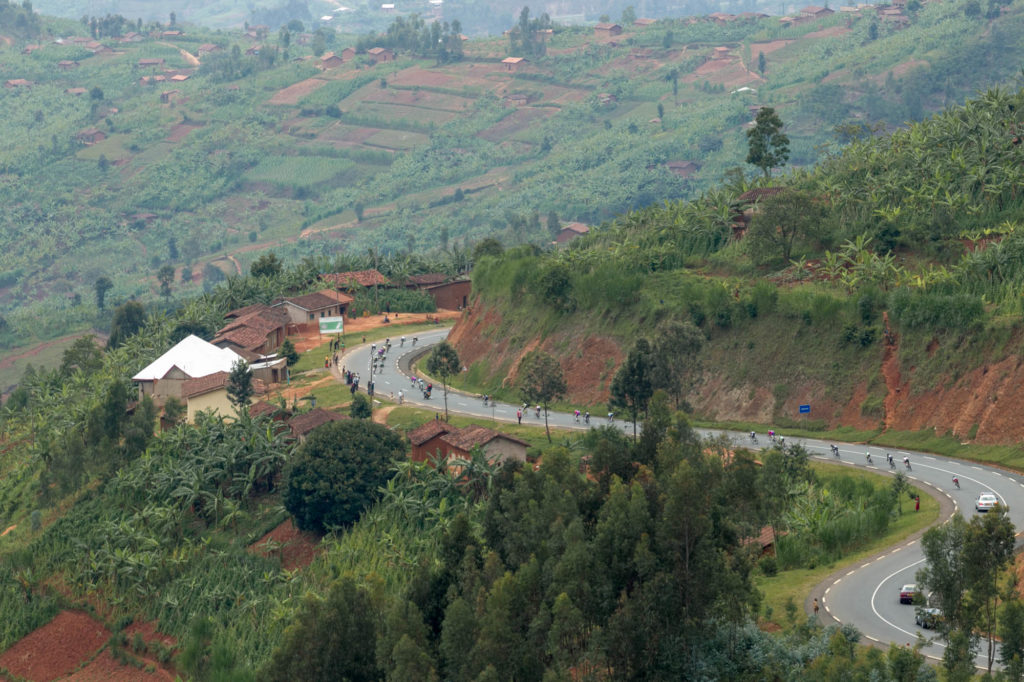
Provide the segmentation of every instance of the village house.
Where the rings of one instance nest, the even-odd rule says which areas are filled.
[[[665,164],[668,170],[682,178],[689,178],[701,168],[699,163],[692,161],[670,161]]]
[[[450,279],[449,276],[443,273],[426,273],[428,274],[412,275],[406,278],[405,287],[411,290],[423,290],[429,287],[445,283]]]
[[[201,56],[214,53],[221,51],[220,46],[210,43],[203,43],[198,48],[198,54]]]
[[[391,287],[392,283],[375,269],[325,274],[319,275],[322,280],[332,285],[334,289],[340,292],[351,293],[366,288],[375,286],[386,287]]]
[[[140,399],[147,395],[151,397],[158,406],[162,406],[168,398],[173,397],[179,399],[183,398],[183,386],[186,381],[209,376],[218,372],[229,372],[236,363],[243,360],[238,354],[228,348],[220,348],[193,335],[189,335],[131,378],[138,386]]]
[[[303,324],[315,322],[319,318],[344,316],[348,304],[354,300],[347,295],[348,302],[340,302],[336,296],[332,296],[322,292],[315,292],[301,296],[285,298],[273,305],[286,311],[290,322],[294,324]]]
[[[633,26],[646,27],[656,24],[657,20],[649,18],[638,18],[633,21]]]
[[[835,13],[833,10],[827,7],[811,6],[807,6],[800,10],[800,14],[801,18],[810,19],[820,19]]]
[[[712,58],[717,60],[726,59],[730,58],[730,47],[714,47]]]
[[[144,36],[138,33],[133,31],[125,34],[120,38],[120,42],[140,42],[144,40]]]
[[[71,60],[62,60],[57,63],[58,69],[62,71],[69,71],[79,67],[80,66],[79,62]]]
[[[341,67],[344,62],[343,58],[331,52],[324,54],[320,60],[320,68],[324,70]]]
[[[715,12],[708,15],[708,18],[717,24],[722,25],[733,22],[736,18],[735,15],[721,12]]]
[[[589,228],[586,224],[578,222],[571,222],[562,227],[562,228],[556,236],[554,242],[558,244],[564,244],[579,236],[589,232]]]
[[[286,310],[262,304],[257,304],[231,311],[225,317],[231,321],[220,329],[212,341],[214,345],[230,349],[251,362],[274,353],[283,343],[286,336],[286,328],[290,318]]]
[[[297,414],[291,417],[287,422],[289,428],[293,437],[300,441],[304,441],[311,432],[321,425],[333,422],[346,420],[350,417],[341,413],[320,408],[315,408],[308,412]]]
[[[258,44],[250,47],[244,52],[248,56],[258,56],[263,48],[263,44]]]
[[[182,31],[178,30],[167,30],[160,33],[160,38],[175,38],[180,37],[184,35]]]
[[[15,79],[10,79],[5,82],[4,87],[9,88],[28,87],[32,87],[35,82],[20,78]]]
[[[505,65],[505,70],[514,72],[523,64],[527,61],[525,58],[517,57],[510,57],[503,59],[501,63]]]
[[[203,377],[185,380],[182,384],[181,391],[181,396],[186,406],[186,421],[190,424],[194,423],[199,412],[210,412],[224,416],[237,416],[237,412],[229,399],[227,388],[230,372],[221,371]]]
[[[170,90],[161,92],[160,99],[161,103],[168,104],[174,101],[177,97],[177,95],[181,92],[177,90]]]
[[[472,290],[472,282],[467,278],[456,280],[426,287],[425,291],[434,301],[436,307],[440,309],[457,310],[467,308],[468,300]]]
[[[621,25],[613,23],[606,23],[602,22],[597,24],[594,28],[595,36],[600,37],[608,37],[622,35],[623,29]]]
[[[436,456],[443,461],[455,458],[470,459],[475,448],[479,447],[489,462],[498,463],[511,460],[525,462],[529,444],[515,437],[478,425],[472,425],[459,429],[439,420],[432,420],[408,433],[412,448],[409,458],[413,461],[427,461]]]
[[[89,89],[82,87],[72,87],[64,90],[64,93],[72,95],[77,96],[87,93]]]
[[[84,144],[91,145],[102,141],[106,138],[106,134],[102,131],[95,127],[79,131],[76,135],[76,139]]]
[[[37,50],[42,49],[42,46],[37,44],[26,45],[22,50],[22,54],[28,55]]]
[[[367,54],[378,63],[387,62],[395,61],[395,54],[391,49],[382,47],[374,47],[367,50]]]
[[[138,68],[150,68],[161,67],[165,64],[165,60],[162,58],[147,58],[138,60],[136,64]]]
[[[354,47],[346,47],[340,52],[342,60],[346,62],[350,61],[356,57],[356,51]]]

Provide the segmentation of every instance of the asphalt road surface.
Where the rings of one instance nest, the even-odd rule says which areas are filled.
[[[919,631],[927,640],[933,633],[915,626],[915,606],[899,604],[899,589],[905,584],[915,582],[915,573],[925,564],[919,540],[915,538],[887,549],[882,553],[833,575],[811,595],[817,596],[823,608],[820,618],[855,624],[867,638],[877,643],[915,644]],[[1009,507],[1011,520],[1019,528],[1024,527],[1024,505],[1017,504],[1024,496],[1024,477],[995,468],[921,452],[839,443],[839,458],[831,454],[831,442],[812,439],[794,438],[785,442],[804,446],[814,458],[876,471],[887,476],[903,470],[913,482],[933,489],[942,506],[941,521],[957,510],[969,518],[976,513],[974,503],[982,492],[992,492]],[[360,375],[362,390],[373,377],[375,396],[398,400],[400,391],[403,402],[444,414],[443,388],[436,384],[429,400],[412,384],[410,364],[447,336],[446,328],[413,336],[391,338],[391,350],[371,369],[370,356],[378,352],[382,344],[355,347],[345,355],[344,366]],[[479,396],[449,390],[448,412],[515,424],[518,405],[491,402],[486,407]],[[754,449],[771,445],[766,435],[761,433],[753,443],[748,434],[715,430],[697,429],[703,436],[727,436],[738,445]],[[578,422],[572,413],[551,412],[547,417],[551,427],[589,429],[582,415]],[[941,658],[944,647],[940,640],[930,641],[921,651],[930,658]],[[543,427],[544,415],[537,417],[534,408],[524,411],[522,423]],[[589,427],[609,424],[607,413],[591,416]],[[616,416],[611,424],[632,434],[632,424]],[[976,664],[986,669],[985,642]],[[904,500],[904,513],[914,513],[913,501]],[[892,454],[897,464],[893,469],[887,464],[886,454]],[[955,489],[951,478],[958,476],[961,489]],[[910,471],[903,466],[904,456],[910,458]]]

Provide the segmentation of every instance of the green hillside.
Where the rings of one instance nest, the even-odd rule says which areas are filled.
[[[510,244],[549,239],[555,221],[600,222],[628,210],[698,194],[717,184],[728,169],[742,165],[751,106],[773,105],[780,111],[793,144],[790,165],[811,166],[837,139],[834,127],[843,123],[842,141],[858,134],[856,124],[894,126],[1013,76],[1021,61],[1022,14],[1018,5],[992,6],[994,20],[974,15],[960,3],[929,3],[912,11],[907,27],[898,30],[873,14],[835,16],[785,28],[775,19],[728,22],[664,20],[648,27],[630,27],[614,40],[595,37],[592,29],[558,27],[516,72],[501,62],[510,52],[507,38],[465,42],[462,60],[418,59],[415,43],[395,43],[399,61],[373,65],[367,55],[323,72],[311,52],[320,38],[295,31],[252,38],[179,25],[184,35],[164,35],[168,27],[109,19],[90,26],[41,18],[25,21],[14,6],[0,17],[0,80],[31,81],[0,90],[7,134],[0,143],[1,194],[5,209],[0,219],[0,305],[6,323],[0,339],[8,347],[108,323],[106,313],[94,307],[94,281],[105,275],[115,282],[109,301],[158,299],[157,270],[168,263],[177,269],[168,304],[202,290],[202,275],[243,270],[261,250],[273,249],[287,259],[374,248],[393,255],[454,248],[493,235]],[[323,47],[337,52],[358,40],[327,32]],[[673,173],[668,163],[688,161],[697,165]],[[163,66],[138,67],[140,59],[164,59]],[[131,30],[140,34],[139,42],[122,41]],[[399,38],[361,39],[361,45]],[[86,44],[94,36],[105,50]]]
[[[570,365],[600,339],[613,339],[621,354],[603,348],[592,365],[608,360],[602,373],[592,373],[573,400],[592,404],[606,401],[610,372],[639,335],[670,349],[680,326],[699,329],[703,342],[678,369],[659,372],[659,380],[704,417],[816,428],[843,424],[872,431],[932,429],[963,441],[1018,443],[1022,429],[1015,419],[1017,369],[1024,321],[1021,305],[1024,147],[1024,92],[991,90],[977,99],[885,137],[857,141],[811,170],[788,174],[754,188],[739,183],[716,190],[691,203],[670,203],[627,214],[558,250],[540,254],[521,247],[476,265],[474,316],[457,335],[473,365],[468,377],[483,391],[498,392],[522,347],[539,341]],[[797,422],[797,405],[814,403],[814,418],[811,424]],[[999,454],[1020,465],[1019,452]],[[483,349],[498,347],[499,357]]]

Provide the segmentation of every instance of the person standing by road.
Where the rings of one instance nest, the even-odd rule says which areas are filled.
[[[518,424],[520,424],[521,426],[522,416],[522,409],[517,409],[517,418]]]
[[[813,600],[813,612],[816,619],[818,616],[819,608],[819,604],[817,599],[816,596]]]

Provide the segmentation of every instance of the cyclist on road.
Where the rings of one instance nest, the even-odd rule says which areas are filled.
[[[960,489],[960,485],[958,477],[955,474],[952,479],[952,481],[956,489]]]

